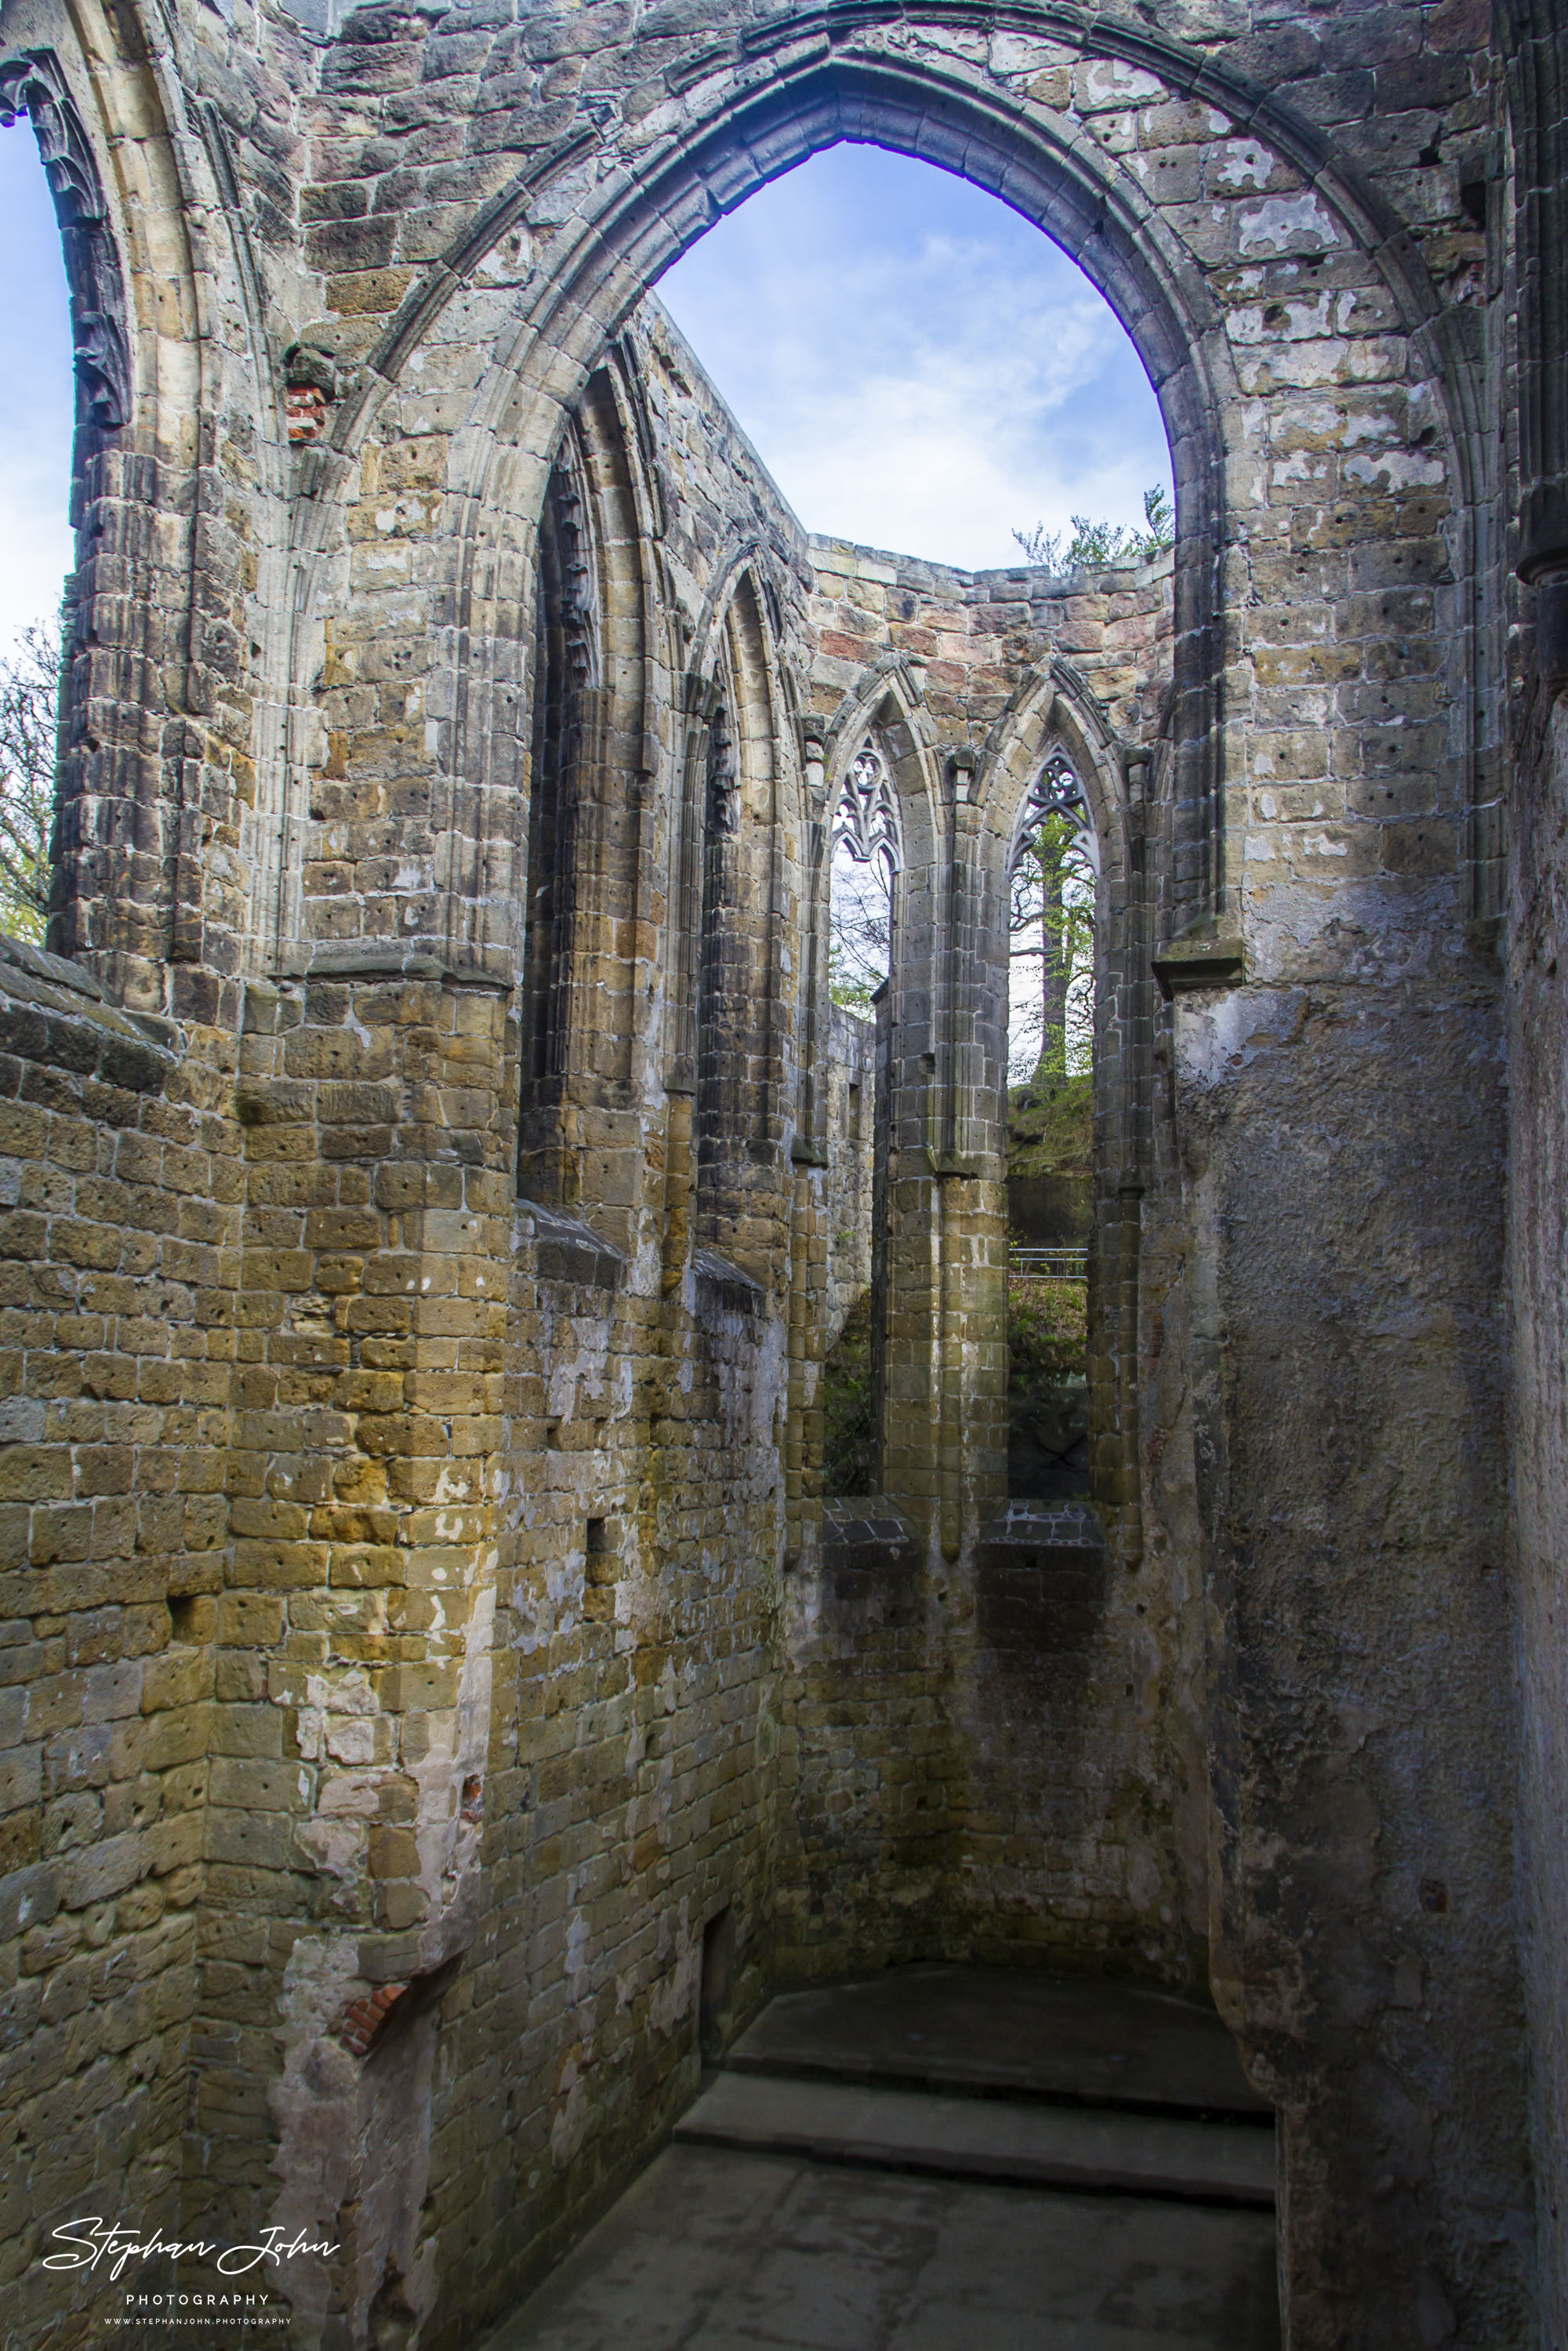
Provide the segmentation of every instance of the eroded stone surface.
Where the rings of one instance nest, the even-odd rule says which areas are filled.
[[[99,994],[25,956],[0,964],[0,1464],[7,2267],[28,2346],[83,2342],[110,2289],[37,2267],[47,2231],[90,2200],[193,2233],[301,2225],[341,2246],[290,2282],[302,2343],[457,2345],[516,2294],[641,2160],[695,2085],[703,1954],[733,1940],[736,2017],[772,1985],[915,1957],[1067,1961],[1217,1998],[1283,2129],[1285,2329],[1297,2346],[1500,2346],[1563,2332],[1560,1530],[1563,1515],[1561,581],[1563,29],[1552,6],[1278,10],[1212,0],[1145,13],[661,5],[99,9],[9,0],[0,94],[35,107],[73,244],[84,408],[55,949]],[[1182,535],[1169,564],[1071,580],[950,569],[804,534],[646,287],[719,208],[836,138],[874,138],[993,186],[1082,258],[1134,331],[1170,427]],[[1014,815],[1053,746],[1076,763],[1103,851],[1091,1471],[1104,1544],[1061,1605],[988,1582],[978,1540],[1004,1501],[1001,900]],[[825,997],[823,809],[870,735],[894,778],[904,853],[899,961],[876,1040],[845,1037]],[[879,1228],[884,1485],[915,1560],[838,1575],[821,1520],[819,1366]],[[1540,2264],[1527,2186],[1521,1980],[1533,2034]],[[1523,1754],[1524,1948],[1514,1931],[1516,1760]]]

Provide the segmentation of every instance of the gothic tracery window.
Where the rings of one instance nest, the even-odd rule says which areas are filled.
[[[1082,858],[1094,872],[1098,872],[1098,847],[1094,828],[1082,784],[1066,755],[1058,749],[1046,759],[1023,804],[1016,838],[1012,862],[1015,870],[1030,841],[1048,820],[1058,818],[1071,831]]]
[[[856,863],[872,866],[879,857],[886,862],[889,875],[897,872],[903,861],[896,798],[888,768],[879,750],[868,741],[852,762],[835,810],[833,841],[835,852],[841,842]]]
[[[863,1014],[890,971],[894,893],[904,859],[896,789],[886,758],[874,739],[868,739],[849,765],[832,814],[831,883],[830,987],[835,1001]]]
[[[1070,758],[1059,748],[1045,758],[1020,809],[1009,868],[1009,1078],[1015,1083],[1081,1074],[1088,1069],[1092,1042],[1095,895],[1099,866],[1097,834],[1082,785]]]

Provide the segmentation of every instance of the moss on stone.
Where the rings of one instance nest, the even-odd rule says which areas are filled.
[[[1009,1098],[1008,1176],[1029,1177],[1063,1175],[1089,1176],[1092,1162],[1092,1078],[1087,1071],[1010,1089]]]

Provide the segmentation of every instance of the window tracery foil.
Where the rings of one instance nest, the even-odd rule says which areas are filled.
[[[869,866],[883,862],[887,883],[902,869],[903,856],[896,792],[885,761],[877,747],[868,741],[854,758],[845,777],[833,818],[832,849],[835,855],[841,845],[857,863]]]
[[[1077,772],[1064,752],[1055,751],[1047,758],[1024,800],[1016,831],[1012,863],[1015,867],[1025,844],[1048,817],[1061,816],[1072,826],[1083,853],[1095,871],[1099,870],[1098,838],[1091,811]]]

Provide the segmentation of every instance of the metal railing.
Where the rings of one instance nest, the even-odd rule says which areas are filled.
[[[1010,1246],[1008,1254],[1008,1272],[1010,1279],[1035,1279],[1086,1282],[1088,1276],[1088,1246]]]

